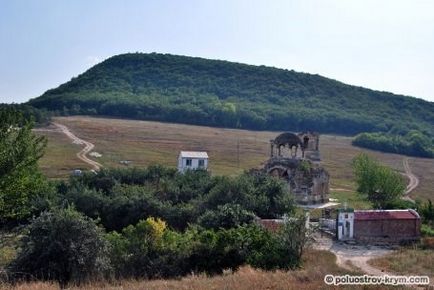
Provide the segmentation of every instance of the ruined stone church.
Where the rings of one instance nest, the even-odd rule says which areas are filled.
[[[263,170],[269,174],[284,179],[287,183],[291,193],[293,194],[297,203],[303,205],[310,205],[314,204],[325,203],[329,201],[329,174],[320,164],[321,159],[319,149],[319,134],[311,132],[297,133],[299,134],[289,133],[282,133],[273,140],[270,140],[270,157],[264,166]]]

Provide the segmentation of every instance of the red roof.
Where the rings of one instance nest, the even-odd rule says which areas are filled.
[[[411,210],[366,210],[362,211],[356,211],[354,212],[355,220],[379,220],[398,219],[402,220],[415,219],[420,219],[419,215],[415,211]]]

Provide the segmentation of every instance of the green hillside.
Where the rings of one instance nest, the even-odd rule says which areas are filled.
[[[215,126],[255,129],[280,130],[314,130],[325,133],[352,134],[363,132],[400,132],[404,134],[412,129],[420,131],[430,136],[434,136],[434,103],[415,98],[348,85],[321,76],[262,66],[256,66],[217,60],[154,53],[148,54],[135,53],[115,56],[108,59],[62,85],[45,93],[29,102],[34,107],[56,111],[60,114],[90,114]]]

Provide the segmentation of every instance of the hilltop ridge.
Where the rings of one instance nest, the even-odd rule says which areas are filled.
[[[153,120],[213,126],[265,130],[285,130],[300,131],[309,129],[325,133],[333,133],[351,135],[363,132],[387,132],[391,130],[406,132],[413,129],[433,135],[434,121],[434,103],[415,98],[348,85],[322,76],[263,66],[257,66],[225,61],[157,53],[129,53],[111,57],[56,88],[48,90],[40,97],[30,100],[28,104],[67,115],[83,114],[112,116],[136,119]]]

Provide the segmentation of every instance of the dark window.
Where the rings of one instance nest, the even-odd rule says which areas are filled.
[[[186,159],[186,166],[192,166],[192,159]]]
[[[200,167],[204,167],[205,165],[205,160],[201,159],[200,158],[198,165]]]

